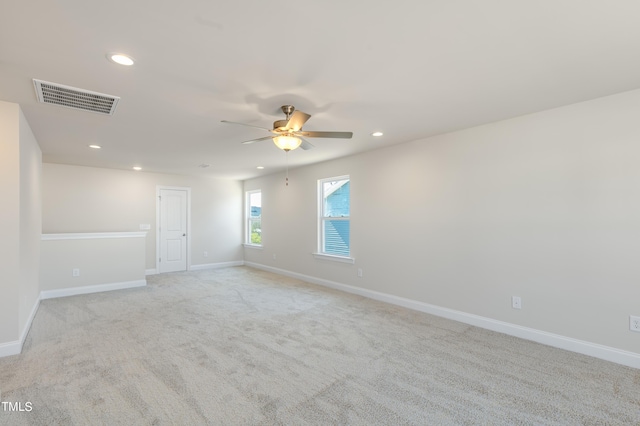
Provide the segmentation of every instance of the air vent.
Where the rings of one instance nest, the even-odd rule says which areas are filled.
[[[57,105],[80,110],[93,112],[108,115],[113,115],[120,98],[115,96],[90,91],[67,86],[55,83],[34,79],[34,83],[37,97],[39,102]]]

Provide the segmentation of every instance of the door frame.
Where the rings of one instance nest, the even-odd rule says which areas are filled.
[[[191,188],[189,187],[166,186],[162,185],[156,185],[156,224],[155,228],[156,246],[156,254],[155,258],[156,272],[160,274],[160,267],[159,263],[160,255],[160,220],[161,208],[159,200],[160,200],[160,194],[161,190],[181,190],[186,191],[187,200],[186,201],[187,237],[186,235],[186,269],[188,272],[191,268]]]

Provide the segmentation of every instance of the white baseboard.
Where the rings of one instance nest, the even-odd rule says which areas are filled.
[[[21,334],[20,339],[21,344],[21,348],[27,336],[38,309],[39,308],[40,300],[39,296],[36,300]]]
[[[8,342],[0,344],[0,358],[15,355],[21,354],[22,345],[22,341],[11,341],[13,342]]]
[[[246,263],[243,261],[231,261],[229,262],[225,262],[205,264],[193,265],[190,266],[189,270],[194,271],[201,270],[216,269],[230,267],[238,266],[242,266]]]
[[[302,280],[311,283],[339,290],[411,309],[509,335],[597,358],[635,368],[640,369],[640,354],[547,332],[463,312],[409,299],[375,291],[339,283],[264,265],[251,262],[243,262],[247,266]]]
[[[34,318],[37,312],[40,302],[39,297],[35,302],[33,307],[20,335],[19,340],[11,342],[0,344],[0,358],[8,356],[20,354]]]
[[[189,267],[190,272],[191,271],[214,269],[229,267],[238,266],[243,266],[245,261],[232,261],[230,262],[225,262],[205,264],[193,265]],[[145,274],[146,276],[150,275],[154,275],[160,273],[154,268],[145,270]]]
[[[81,287],[69,288],[53,290],[41,291],[40,296],[40,300],[55,298],[86,294],[109,291],[133,288],[145,286],[148,284],[144,278],[143,280],[139,280],[123,282],[94,285]]]

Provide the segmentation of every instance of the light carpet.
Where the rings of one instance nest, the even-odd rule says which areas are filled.
[[[0,425],[81,425],[94,424],[113,425],[198,424],[243,425],[266,424],[299,425],[331,424],[338,425],[410,424],[425,425],[495,425],[640,424],[640,370],[619,365],[512,337],[247,267],[149,276],[147,287],[42,301],[21,355],[0,359],[0,389],[2,401],[31,403],[31,412],[0,412]]]

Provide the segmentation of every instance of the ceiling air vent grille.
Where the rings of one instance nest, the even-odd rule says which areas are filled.
[[[34,83],[37,97],[39,102],[57,105],[65,107],[109,115],[113,115],[120,98],[115,96],[95,92],[40,80],[34,79]]]

